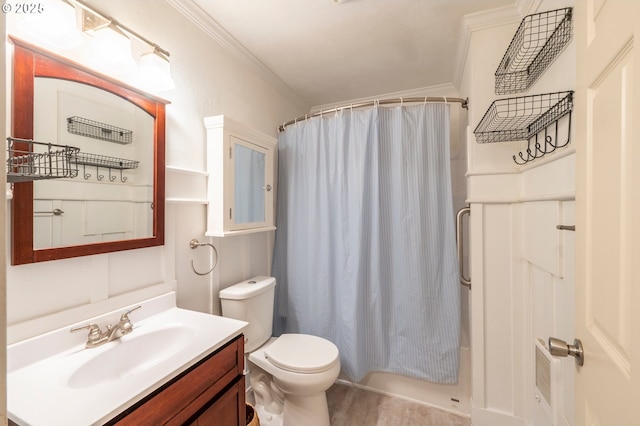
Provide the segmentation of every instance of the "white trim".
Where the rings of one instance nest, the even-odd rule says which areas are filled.
[[[453,83],[456,88],[460,88],[466,64],[471,37],[473,32],[513,23],[521,20],[527,15],[539,9],[542,0],[518,0],[514,5],[471,14],[464,16],[460,31],[461,32],[456,55],[456,64],[454,70]]]
[[[206,199],[202,199],[196,198],[192,199],[188,198],[181,198],[173,197],[171,198],[167,198],[164,202],[171,204],[199,204],[208,205],[209,201]]]
[[[208,172],[200,170],[190,169],[167,165],[166,167],[166,171],[169,172],[186,174],[195,175],[199,175],[204,177],[208,177]]]
[[[467,177],[489,175],[512,174],[520,174],[555,161],[573,154],[575,153],[575,146],[571,146],[566,148],[561,148],[561,150],[548,156],[536,160],[523,166],[516,166],[512,169],[492,170],[480,170],[468,172],[464,175]]]
[[[516,204],[541,201],[575,201],[575,193],[571,192],[559,192],[561,193],[543,194],[538,194],[529,196],[517,197],[506,197],[502,198],[496,197],[490,197],[482,198],[484,197],[470,198],[466,200],[466,204]]]
[[[172,6],[179,12],[204,32],[230,54],[241,60],[251,67],[260,76],[277,90],[282,95],[290,101],[301,110],[308,110],[308,104],[296,95],[280,78],[210,16],[192,0],[166,0],[168,4]]]
[[[454,71],[453,82],[456,88],[460,87],[466,64],[472,33],[478,31],[496,27],[520,21],[523,17],[520,12],[523,8],[521,4],[530,2],[536,0],[519,0],[517,4],[513,6],[507,6],[486,11],[465,15],[463,20],[456,57],[456,64]]]

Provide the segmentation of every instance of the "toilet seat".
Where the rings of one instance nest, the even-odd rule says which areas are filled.
[[[267,359],[273,364],[279,368],[288,371],[298,373],[317,373],[325,371],[331,368],[338,360],[339,352],[337,347],[331,342],[323,338],[317,336],[301,334],[283,334],[272,343],[264,352]]]

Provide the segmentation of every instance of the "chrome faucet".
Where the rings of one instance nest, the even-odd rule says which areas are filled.
[[[141,308],[141,304],[121,314],[119,323],[112,325],[107,325],[105,330],[103,332],[97,324],[90,324],[80,327],[72,328],[69,332],[76,332],[85,329],[89,330],[87,341],[85,345],[86,348],[94,348],[117,339],[133,331],[133,325],[129,318],[129,314],[135,310]]]

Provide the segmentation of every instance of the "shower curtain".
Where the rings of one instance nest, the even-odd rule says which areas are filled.
[[[378,107],[363,111],[343,110],[331,116],[321,116],[291,125],[279,135],[278,150],[277,226],[272,273],[277,279],[274,319],[274,334],[298,332],[321,336],[335,343],[339,349],[342,370],[351,380],[358,381],[372,371],[384,371],[444,384],[457,383],[460,329],[459,289],[450,175],[449,135],[449,104],[426,104],[418,106]]]

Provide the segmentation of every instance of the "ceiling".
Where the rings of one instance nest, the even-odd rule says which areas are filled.
[[[168,0],[179,10],[224,45],[247,60],[308,107],[446,84],[453,84],[463,32],[463,16],[515,5],[515,0],[231,0]]]

